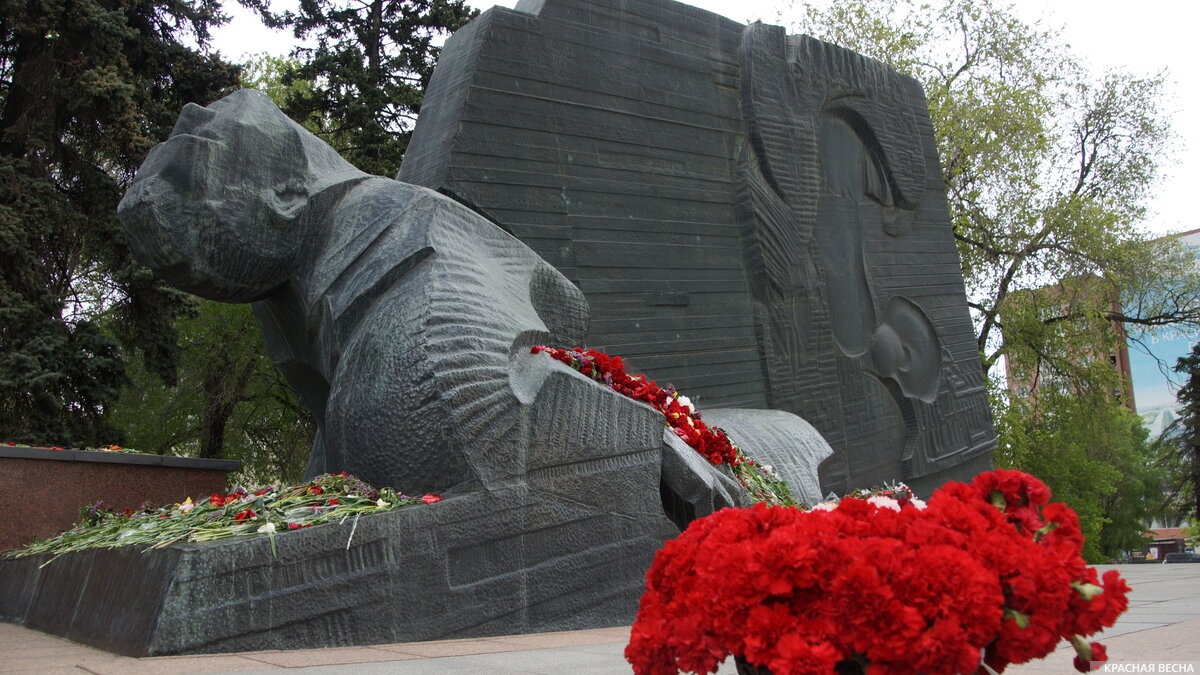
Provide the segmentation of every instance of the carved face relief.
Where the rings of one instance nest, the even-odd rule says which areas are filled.
[[[184,290],[212,299],[241,302],[256,301],[272,293],[292,272],[305,233],[297,231],[298,216],[307,204],[309,184],[298,126],[289,121],[261,92],[241,90],[207,107],[186,105],[168,140],[151,151],[117,210],[135,255],[167,281]]]

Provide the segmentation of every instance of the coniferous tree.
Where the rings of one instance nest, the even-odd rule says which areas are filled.
[[[1190,354],[1178,359],[1175,370],[1186,378],[1177,393],[1177,400],[1182,407],[1182,415],[1179,421],[1183,432],[1178,439],[1178,445],[1181,474],[1178,487],[1180,493],[1192,492],[1193,501],[1188,509],[1191,518],[1196,522],[1200,522],[1200,343],[1194,345]]]
[[[457,29],[478,14],[462,0],[305,0],[296,12],[272,13],[266,0],[243,0],[247,4],[257,8],[268,26],[291,29],[298,40],[310,40],[316,44],[295,49],[292,55],[296,62],[285,70],[282,80],[285,87],[296,81],[312,82],[311,88],[294,89],[282,108],[294,120],[321,120],[320,135],[354,165],[369,173],[392,176],[397,172],[439,51],[434,41]]]
[[[237,69],[188,45],[207,43],[209,28],[223,19],[214,0],[150,0],[134,3],[111,0],[0,0],[0,244],[6,259],[0,267],[0,439],[51,444],[96,444],[117,440],[103,418],[123,379],[124,359],[121,346],[143,353],[148,368],[171,381],[176,357],[173,320],[188,304],[181,294],[166,288],[132,260],[115,217],[117,202],[149,148],[165,138],[184,102],[208,102],[236,83]],[[103,314],[117,341],[99,329],[94,320]]]

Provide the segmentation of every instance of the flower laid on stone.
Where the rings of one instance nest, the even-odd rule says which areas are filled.
[[[665,422],[673,432],[714,466],[727,465],[753,498],[757,501],[771,504],[794,505],[794,500],[785,482],[777,476],[771,467],[759,465],[740,448],[732,442],[723,430],[706,424],[692,402],[669,385],[662,387],[642,374],[628,375],[622,357],[579,347],[570,350],[539,345],[531,348],[533,354],[543,353],[606,385],[615,391],[635,400],[643,402],[663,414]]]
[[[1113,624],[1127,606],[1128,586],[1115,570],[1100,576],[1082,560],[1083,539],[1076,514],[1064,504],[1048,503],[1050,492],[1038,479],[1017,471],[1002,470],[978,475],[971,484],[948,483],[924,503],[902,488],[854,494],[810,510],[759,504],[749,509],[725,509],[694,522],[656,555],[625,655],[638,674],[709,673],[731,654],[752,667],[796,675],[853,672],[896,675],[940,675],[1001,672],[1009,665],[1047,656],[1066,637],[1077,650],[1076,667],[1083,671],[1108,658],[1102,645],[1083,639]]]
[[[135,450],[124,448],[118,445],[108,445],[104,446],[78,449],[95,452],[111,452],[131,454],[140,454]],[[19,443],[8,441],[1,444],[10,447],[22,447],[41,450],[45,450],[62,451],[68,449],[61,446],[43,446],[19,444]]]
[[[91,448],[86,448],[84,449],[90,451],[111,452],[134,454],[138,454],[136,450],[122,447],[114,444],[115,445],[110,445]]]
[[[324,475],[305,483],[280,488],[268,487],[252,492],[239,488],[227,494],[216,493],[194,502],[189,496],[184,502],[158,508],[148,506],[116,512],[99,503],[85,508],[81,513],[81,521],[68,531],[5,554],[11,558],[43,554],[59,555],[84,549],[138,546],[145,550],[162,548],[178,542],[203,542],[238,536],[284,532],[419,504],[431,504],[441,500],[440,495],[407,496],[389,488],[375,488],[344,472]]]

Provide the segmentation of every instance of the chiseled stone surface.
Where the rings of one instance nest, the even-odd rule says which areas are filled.
[[[617,354],[661,382],[671,382],[702,406],[784,410],[809,421],[837,452],[820,468],[823,491],[838,491],[904,479],[920,491],[988,468],[995,439],[924,95],[915,81],[848,50],[762,24],[747,25],[671,0],[522,0],[514,10],[492,8],[446,41],[398,178],[451,194],[504,226],[577,284],[591,305],[593,319],[585,344]]]
[[[653,553],[679,529],[664,515],[660,487],[662,414],[529,349],[535,344],[576,343],[586,330],[587,306],[578,290],[527,247],[480,216],[433,191],[359,173],[285,116],[261,93],[243,90],[204,108],[188,105],[168,141],[152,151],[119,210],[134,251],[157,272],[183,289],[226,301],[254,301],[271,355],[317,416],[320,432],[308,471],[348,471],[372,483],[412,493],[443,491],[446,501],[292,533],[202,545],[179,545],[145,553],[126,549],[70,554],[43,566],[44,558],[0,562],[0,617],[116,652],[140,655],[364,644],[596,627],[627,623],[633,615]]]
[[[0,617],[124,654],[164,654],[366,644],[609,626],[631,620],[652,554],[690,518],[745,499],[727,474],[695,462],[664,438],[661,415],[529,350],[534,344],[601,346],[690,394],[730,429],[735,440],[792,479],[802,497],[900,478],[922,488],[985,468],[994,440],[923,96],[916,83],[852,52],[759,24],[748,27],[670,0],[523,0],[516,12],[495,7],[447,43],[399,181],[359,173],[257,92],[239,91],[209,106],[187,106],[168,140],[150,153],[118,211],[138,258],[178,288],[220,301],[253,302],[270,354],[317,419],[318,433],[307,472],[342,471],[408,492],[441,491],[445,502],[274,536],[209,544],[179,545],[151,553],[117,550],[0,563]]]
[[[0,618],[122,654],[135,656],[374,644],[589,628],[628,624],[644,587],[644,572],[661,543],[678,531],[663,515],[658,490],[662,425],[659,414],[598,385],[549,359],[540,360],[548,365],[529,407],[534,423],[553,443],[534,443],[527,480],[450,497],[444,501],[276,535],[273,544],[267,537],[178,545],[144,554],[131,548],[68,554],[43,567],[45,556],[0,562]],[[565,402],[580,402],[570,429],[540,424],[539,416],[555,416]],[[575,459],[563,464],[560,453]]]
[[[308,473],[345,470],[371,483],[409,491],[463,491],[500,485],[524,475],[528,465],[523,446],[523,406],[511,389],[512,356],[538,344],[578,343],[587,328],[587,306],[580,291],[530,249],[477,214],[431,190],[357,172],[325,144],[287,118],[259,91],[239,91],[209,106],[186,106],[168,141],[153,149],[118,209],[135,255],[168,281],[189,292],[224,301],[253,303],[272,357],[315,416],[319,430]]]
[[[817,474],[813,469],[835,453],[821,435],[805,420],[793,414],[776,410],[714,409],[703,413],[706,423],[719,427],[746,447],[755,449],[754,458],[757,462],[771,467],[789,486],[793,497],[802,504],[813,505],[822,501],[826,494],[822,493]]]

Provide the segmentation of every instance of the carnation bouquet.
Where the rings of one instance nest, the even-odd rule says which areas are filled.
[[[971,484],[949,483],[923,503],[904,488],[854,495],[809,510],[760,504],[748,509],[726,509],[694,522],[656,555],[625,655],[638,674],[713,672],[728,655],[737,657],[740,671],[797,675],[866,672],[872,675],[1000,673],[1009,665],[1047,656],[1065,637],[1076,647],[1079,671],[1107,659],[1102,645],[1082,639],[1112,625],[1127,605],[1128,586],[1115,570],[1101,577],[1082,560],[1083,539],[1076,514],[1064,504],[1049,503],[1050,491],[1037,479],[1017,471],[1000,470],[979,475]]]

